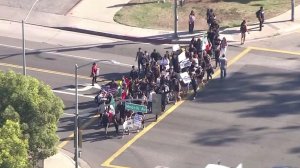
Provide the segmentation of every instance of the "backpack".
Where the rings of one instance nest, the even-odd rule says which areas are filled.
[[[256,13],[256,17],[259,18],[260,18],[260,11],[259,9]]]

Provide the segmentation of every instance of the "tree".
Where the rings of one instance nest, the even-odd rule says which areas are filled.
[[[28,156],[27,152],[28,148],[28,140],[24,138],[21,131],[19,123],[11,120],[7,120],[4,124],[0,129],[0,167],[3,168],[27,168],[28,166]]]
[[[28,136],[29,148],[29,156],[31,159],[31,163],[34,167],[38,160],[46,158],[55,154],[56,150],[55,144],[60,140],[56,134],[58,120],[62,114],[64,106],[62,101],[59,97],[55,96],[50,87],[32,77],[19,74],[9,71],[5,73],[0,71],[0,122],[4,121],[8,118],[12,118],[15,116],[19,116],[19,120],[23,135]],[[10,113],[5,110],[11,106],[15,110],[15,114],[12,112]]]

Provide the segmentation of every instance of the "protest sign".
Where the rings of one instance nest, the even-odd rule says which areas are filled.
[[[126,120],[123,124],[123,128],[124,130],[128,130],[129,128],[133,128],[133,123],[132,119],[130,119]]]
[[[181,62],[186,59],[185,52],[182,52],[182,53],[178,55],[178,62]]]
[[[134,114],[136,115],[134,115],[134,121],[133,119],[134,126],[141,128],[142,126],[143,115]]]
[[[191,79],[188,73],[189,72],[183,72],[185,73],[180,73],[180,76],[184,83],[186,83],[186,84],[191,82]]]
[[[161,94],[153,94],[152,97],[152,113],[157,115],[161,113]]]
[[[192,62],[188,59],[186,59],[180,62],[180,68],[183,68],[188,67],[192,65]]]

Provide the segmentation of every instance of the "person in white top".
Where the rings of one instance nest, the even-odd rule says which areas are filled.
[[[193,10],[192,10],[189,16],[189,33],[193,33],[194,29],[195,20],[196,18],[195,19],[195,14]]]
[[[152,89],[149,94],[148,97],[148,102],[147,107],[148,105],[148,110],[151,114],[152,112],[152,102],[153,94],[155,94],[154,90]]]
[[[167,71],[168,69],[169,71],[170,65],[169,67],[170,62],[166,55],[162,58],[162,59],[160,63],[161,63],[162,69]]]
[[[228,46],[227,41],[225,37],[223,37],[223,38],[220,45],[220,55],[224,55],[222,54],[226,55],[227,47]]]

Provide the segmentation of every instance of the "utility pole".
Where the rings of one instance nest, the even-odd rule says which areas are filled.
[[[80,68],[92,65],[94,63],[101,62],[105,62],[110,61],[112,60],[96,60],[98,61],[91,62],[81,65],[79,65],[75,64],[74,75],[75,73],[75,105],[74,122],[74,147],[75,149],[74,154],[75,168],[78,168],[79,166],[79,162],[78,158],[80,158],[81,153],[79,150],[79,148],[82,148],[82,144],[79,141],[83,140],[81,138],[81,130],[79,130],[79,111],[78,104],[79,100],[78,93],[78,72],[80,69]],[[80,140],[79,139],[80,137]]]
[[[78,146],[78,142],[79,138],[78,137],[79,133],[78,128],[78,113],[79,115],[78,110],[78,66],[76,63],[75,68],[75,104],[76,102],[75,109],[75,115],[74,119],[75,125],[74,135],[74,139],[75,145],[74,143],[75,149],[74,158],[75,164],[75,168],[78,168],[79,164],[78,166],[78,157],[79,153]]]
[[[22,48],[23,64],[23,75],[26,76],[26,58],[25,43],[25,23],[27,20],[31,12],[36,4],[39,0],[36,0],[32,6],[31,7],[25,18],[25,19],[22,20]]]
[[[25,24],[24,26],[25,23],[24,22],[26,21],[22,20],[22,50],[23,64],[23,75],[26,76],[26,60],[25,53],[26,55],[25,50],[25,32],[24,28]]]
[[[177,34],[178,26],[178,15],[177,6],[178,8],[177,0],[174,0],[174,37],[177,38],[178,38],[178,32]]]
[[[291,0],[291,21],[294,21],[295,9],[295,0]]]

